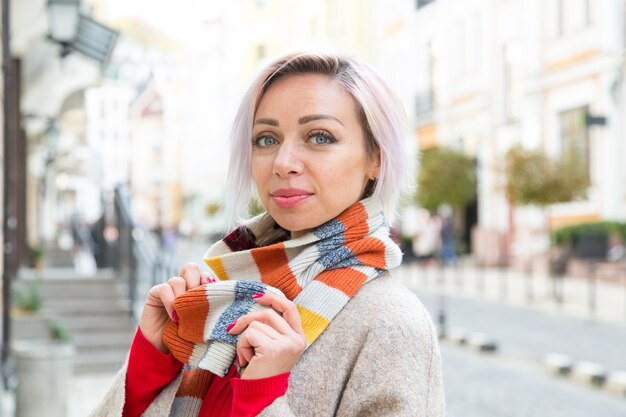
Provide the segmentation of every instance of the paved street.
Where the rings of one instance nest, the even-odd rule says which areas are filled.
[[[447,417],[626,417],[626,399],[595,390],[547,375],[537,364],[531,361],[505,357],[499,354],[487,355],[476,353],[465,348],[443,343],[441,347],[444,367],[444,378],[447,406]]]
[[[441,308],[446,312],[447,328],[463,328],[470,332],[483,332],[498,341],[499,351],[494,354],[482,354],[445,341],[441,342],[448,417],[485,417],[532,416],[551,417],[564,416],[614,417],[626,415],[626,399],[603,391],[550,375],[541,365],[540,358],[550,351],[568,355],[573,359],[596,362],[611,370],[626,370],[626,324],[618,324],[621,312],[619,303],[613,303],[613,311],[606,309],[603,316],[606,320],[583,318],[586,307],[584,297],[573,297],[569,310],[558,312],[548,307],[545,299],[535,299],[533,303],[524,307],[524,286],[520,283],[510,283],[518,293],[503,298],[497,294],[499,287],[493,275],[487,277],[480,292],[475,290],[476,276],[466,272],[465,278],[472,288],[463,288],[450,282],[450,271],[447,284],[441,282],[439,272],[424,270],[413,265],[402,267],[397,274],[419,297],[436,321]],[[610,288],[603,288],[601,295],[609,294]],[[606,302],[605,298],[599,297],[599,302]]]
[[[538,360],[547,352],[558,352],[570,356],[576,360],[583,360],[601,363],[610,370],[626,370],[626,327],[615,324],[595,322],[587,320],[557,315],[522,307],[509,306],[489,301],[451,296],[445,298],[445,309],[449,327],[460,327],[472,332],[484,332],[499,341],[502,353],[512,357],[521,357]],[[440,307],[441,297],[433,292],[418,291],[418,295],[433,317],[436,318]]]

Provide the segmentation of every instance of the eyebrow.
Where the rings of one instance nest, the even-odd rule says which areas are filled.
[[[254,123],[254,125],[261,124],[265,124],[273,126],[279,126],[278,120],[266,118],[260,118],[262,119],[257,119]]]
[[[302,125],[307,123],[311,121],[323,119],[333,120],[337,122],[343,126],[343,123],[338,119],[334,117],[329,115],[319,114],[312,114],[314,115],[309,115],[302,117],[298,119],[298,123]],[[279,126],[278,120],[274,119],[266,118],[257,119],[254,123],[254,125],[261,124],[265,124],[273,126]]]
[[[304,116],[298,120],[299,124],[304,124],[314,120],[327,119],[334,120],[340,124],[343,125],[343,123],[338,119],[334,117],[329,115],[319,114],[314,114],[312,115]]]

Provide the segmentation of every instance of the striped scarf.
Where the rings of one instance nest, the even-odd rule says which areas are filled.
[[[270,291],[285,296],[295,303],[299,312],[308,346],[314,342],[363,284],[377,277],[385,271],[400,264],[402,255],[400,249],[390,238],[381,202],[371,197],[357,202],[335,218],[299,238],[289,240],[289,232],[279,227],[267,213],[258,216],[236,229],[209,249],[204,260],[222,282],[200,286],[176,298],[174,305],[179,317],[179,325],[169,322],[163,334],[163,341],[176,358],[185,364],[182,380],[169,416],[192,417],[197,416],[213,374],[224,376],[235,359],[237,337],[227,333],[226,326],[248,312],[264,308],[251,299],[252,294]]]

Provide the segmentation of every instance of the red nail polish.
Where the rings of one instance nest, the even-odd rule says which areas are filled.
[[[231,323],[227,326],[226,331],[230,331],[235,325],[236,323],[236,319],[235,321]]]
[[[172,319],[175,324],[178,324],[179,322],[179,318],[176,311],[174,309],[172,312]]]
[[[253,295],[252,296],[253,299],[257,299],[265,295],[264,293],[257,293]]]

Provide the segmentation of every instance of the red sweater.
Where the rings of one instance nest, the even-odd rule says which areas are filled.
[[[246,417],[255,416],[279,397],[286,393],[290,372],[266,378],[251,380],[241,380],[236,369],[233,365],[225,377],[214,376],[202,404],[199,417]],[[123,413],[123,417],[139,417],[159,394],[163,388],[167,385],[179,374],[183,365],[170,354],[165,354],[161,352],[145,339],[142,332],[138,329],[131,347],[126,379],[126,399]]]

